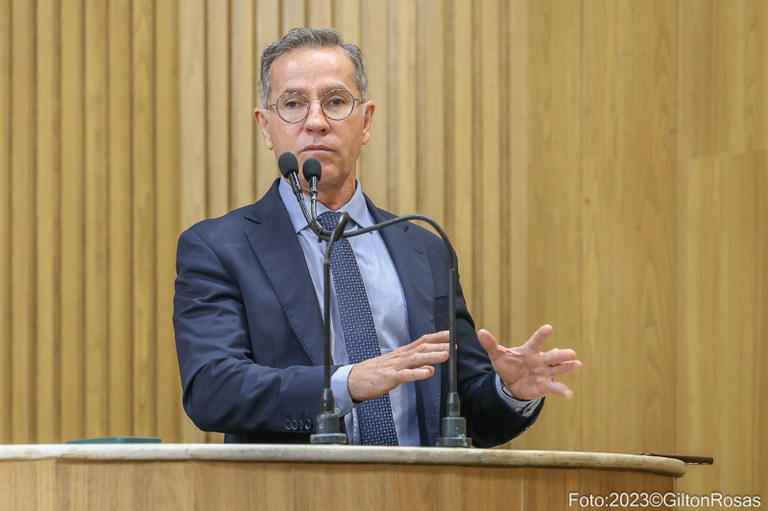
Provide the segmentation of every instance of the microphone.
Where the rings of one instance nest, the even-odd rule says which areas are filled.
[[[305,178],[310,185],[310,192],[312,204],[312,218],[308,215],[300,189],[296,196],[306,220],[319,239],[328,241],[324,263],[324,306],[326,334],[325,359],[326,380],[323,395],[323,408],[317,420],[319,433],[311,436],[311,443],[346,443],[346,436],[341,432],[336,435],[339,430],[340,417],[335,412],[332,393],[330,389],[330,314],[329,310],[330,296],[330,262],[331,246],[340,236],[352,237],[383,229],[402,222],[415,220],[425,222],[432,226],[441,238],[450,260],[449,275],[449,358],[448,362],[449,374],[449,387],[446,399],[446,415],[441,418],[441,435],[436,442],[438,447],[471,447],[473,441],[466,435],[466,421],[460,411],[460,400],[457,388],[456,290],[458,279],[458,266],[457,257],[448,237],[438,223],[425,215],[415,214],[392,218],[369,227],[345,232],[342,227],[348,220],[348,216],[345,212],[332,233],[323,228],[317,220],[316,210],[317,194],[317,182],[321,179],[322,169],[321,164],[311,157],[304,164],[302,169]],[[295,156],[289,153],[283,153],[278,161],[285,159],[285,168],[295,176],[297,165]],[[286,175],[281,165],[281,172]]]
[[[278,166],[282,175],[289,179],[294,194],[302,192],[298,178],[298,171],[299,167],[297,158],[293,153],[287,152],[283,152],[278,159]]]
[[[316,212],[317,181],[319,181],[321,170],[320,163],[314,159],[307,160],[315,162],[309,167],[318,166],[317,177],[314,183],[313,199],[313,217],[310,216],[303,198],[303,194],[298,177],[298,171],[299,167],[297,158],[292,152],[283,152],[278,159],[278,166],[283,177],[288,178],[293,192],[299,204],[304,217],[312,231],[322,240],[328,240],[331,233],[323,228],[316,219]],[[303,166],[307,168],[307,161]]]
[[[310,189],[311,215],[312,222],[322,229],[322,227],[317,220],[317,207],[318,183],[322,175],[322,167],[319,161],[313,158],[309,158],[303,164],[302,169],[305,180],[309,183]]]

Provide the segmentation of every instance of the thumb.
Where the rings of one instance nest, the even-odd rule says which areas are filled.
[[[488,331],[484,329],[480,329],[477,334],[480,343],[492,359],[495,355],[495,354],[502,350],[498,343],[495,337]]]

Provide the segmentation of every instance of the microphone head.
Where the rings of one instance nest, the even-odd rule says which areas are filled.
[[[319,161],[313,158],[309,158],[304,162],[302,167],[303,175],[307,182],[311,182],[311,178],[315,177],[318,182],[321,178],[322,174],[322,167]]]
[[[292,173],[298,173],[298,167],[299,169],[298,161],[296,157],[293,153],[289,152],[283,152],[278,159],[278,166],[283,177],[288,177]]]

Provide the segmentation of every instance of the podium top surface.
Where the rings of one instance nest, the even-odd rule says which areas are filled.
[[[274,445],[252,444],[31,444],[0,446],[0,462],[9,461],[54,459],[88,461],[173,461],[196,460],[278,462],[388,464],[444,465],[594,469],[638,471],[677,477],[683,476],[686,470],[684,462],[676,459],[652,456],[593,452],[524,450],[403,447],[371,447],[344,445]]]

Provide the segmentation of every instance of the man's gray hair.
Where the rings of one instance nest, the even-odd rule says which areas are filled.
[[[368,81],[363,62],[362,52],[358,46],[350,43],[344,43],[342,36],[337,30],[329,28],[322,29],[301,27],[290,30],[283,38],[272,43],[262,52],[258,90],[263,107],[267,108],[272,87],[272,63],[280,56],[292,50],[302,48],[314,48],[339,47],[349,56],[355,68],[355,82],[363,102],[367,101],[368,93]]]

